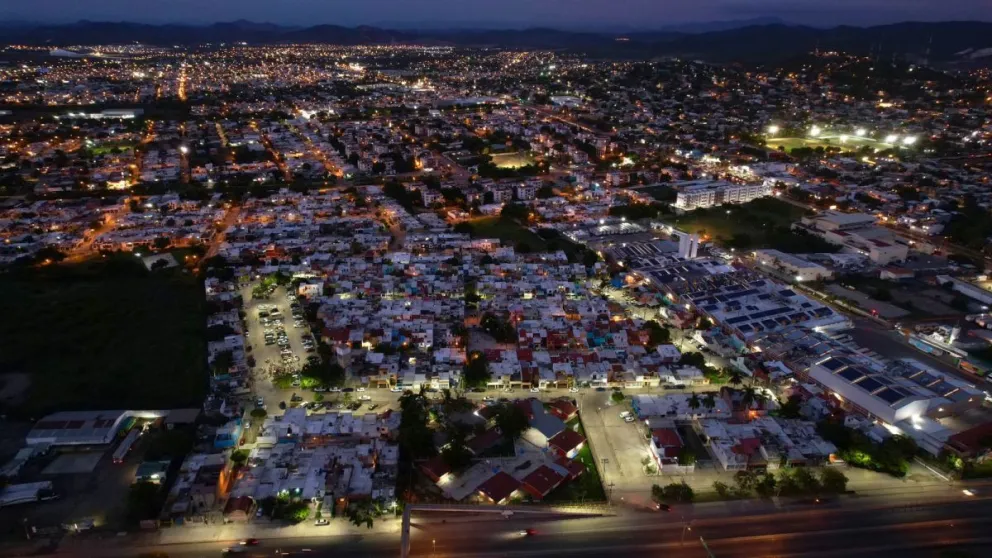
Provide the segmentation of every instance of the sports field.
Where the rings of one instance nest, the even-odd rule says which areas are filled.
[[[823,136],[815,138],[783,137],[766,139],[766,145],[772,149],[777,149],[782,146],[786,152],[790,152],[794,149],[806,147],[813,149],[820,147],[836,147],[844,151],[855,151],[864,146],[869,146],[879,150],[894,148],[892,144],[870,138],[854,136],[845,136],[842,141],[841,136]]]

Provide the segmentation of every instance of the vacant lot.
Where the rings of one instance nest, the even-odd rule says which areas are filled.
[[[148,273],[134,257],[120,256],[94,263],[23,270],[0,277],[0,371],[29,374],[31,382],[26,395],[13,411],[35,417],[52,410],[105,409],[161,409],[201,405],[206,388],[205,329],[202,287],[197,280],[178,273]]]
[[[682,230],[714,240],[725,246],[739,249],[772,248],[791,253],[818,252],[833,252],[838,249],[815,237],[794,233],[790,229],[792,223],[799,220],[806,210],[767,196],[742,205],[729,205],[695,210],[676,217],[670,217],[663,220]]]
[[[515,247],[520,243],[525,243],[533,252],[539,252],[547,249],[544,239],[511,219],[496,217],[484,217],[469,221],[473,228],[473,236],[477,238],[498,238],[507,246]]]

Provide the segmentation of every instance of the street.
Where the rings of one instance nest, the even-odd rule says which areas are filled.
[[[808,505],[742,515],[731,509],[714,508],[717,513],[692,515],[694,510],[663,512],[630,512],[615,516],[570,519],[486,518],[443,521],[430,515],[413,517],[410,556],[460,557],[541,556],[661,555],[690,558],[706,556],[701,537],[714,556],[825,556],[882,555],[933,556],[936,549],[984,545],[992,541],[987,531],[992,523],[992,501],[975,498],[947,502],[853,509],[835,504]],[[400,539],[396,532],[382,533],[377,529],[364,534],[288,539],[267,539],[246,556],[272,556],[279,552],[311,556],[359,557],[398,556]],[[236,541],[163,545],[153,549],[173,557],[209,556]],[[133,556],[147,548],[114,549],[110,546],[102,556]],[[529,528],[536,532],[530,537],[520,533]]]

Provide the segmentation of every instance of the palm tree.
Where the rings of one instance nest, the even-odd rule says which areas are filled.
[[[702,405],[709,410],[715,409],[716,404],[715,397],[712,393],[708,393],[702,400]]]
[[[688,406],[692,409],[694,414],[697,409],[702,405],[702,403],[698,395],[694,393],[688,401]]]
[[[740,386],[743,382],[743,374],[739,369],[733,368],[735,369],[729,369],[729,375],[728,382],[735,386]]]

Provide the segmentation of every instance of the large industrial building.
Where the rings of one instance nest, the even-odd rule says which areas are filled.
[[[794,224],[793,228],[805,231],[820,237],[834,245],[842,246],[847,251],[864,255],[877,264],[881,265],[904,261],[908,254],[908,245],[899,242],[893,233],[887,229],[876,226],[876,218],[872,215],[857,213],[846,213],[835,211],[826,211],[811,217],[805,217],[799,222]]]

